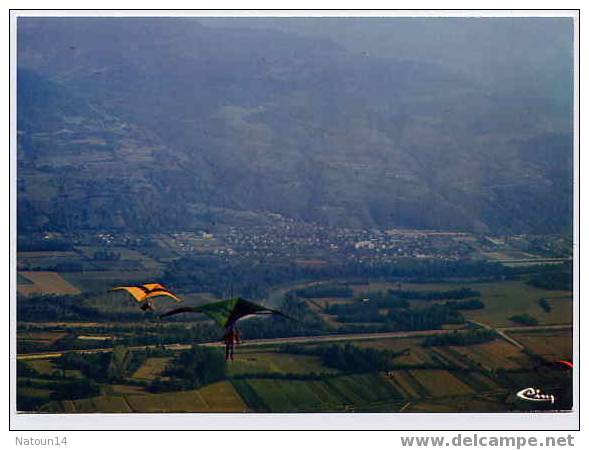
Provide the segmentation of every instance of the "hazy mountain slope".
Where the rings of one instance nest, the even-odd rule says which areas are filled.
[[[296,218],[350,226],[389,226],[526,231],[560,231],[569,225],[571,212],[571,120],[563,101],[526,94],[519,97],[492,89],[460,70],[453,71],[443,65],[361,54],[325,39],[263,29],[209,28],[191,19],[18,19],[19,70],[19,227],[127,227],[147,229],[189,227],[197,221],[259,220],[263,211],[282,213]]]
[[[282,18],[278,19],[258,18],[217,18],[194,19],[209,27],[256,29],[274,29],[302,36],[329,39],[337,42],[346,49],[354,53],[405,60],[426,61],[465,75],[489,88],[511,93],[532,95],[570,103],[572,87],[573,47],[573,19],[564,17],[509,17],[449,18],[399,17],[395,18],[369,17],[360,18],[332,17]]]

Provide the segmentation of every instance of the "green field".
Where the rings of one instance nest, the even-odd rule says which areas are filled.
[[[481,292],[481,299],[485,304],[485,308],[481,310],[463,311],[464,317],[495,326],[512,326],[517,325],[508,319],[514,315],[527,313],[536,318],[540,324],[572,324],[572,291],[558,291],[541,289],[527,284],[523,281],[505,281],[500,282],[472,284],[471,287]],[[537,302],[542,298],[551,298],[552,311],[548,313],[543,310]]]
[[[233,381],[235,388],[254,411],[265,412],[312,412],[327,411],[336,412],[360,410],[374,410],[393,411],[398,410],[403,399],[403,395],[381,374],[352,375],[328,377],[322,380],[307,380],[253,379]]]
[[[233,376],[238,375],[253,375],[263,373],[269,374],[273,373],[294,374],[337,372],[336,369],[329,368],[322,366],[321,362],[319,357],[315,356],[281,353],[270,350],[264,351],[244,349],[240,349],[237,357],[230,365],[229,370],[229,374]]]
[[[443,283],[402,283],[402,289],[410,291],[444,291],[466,287],[480,292],[486,308],[478,310],[463,311],[463,315],[469,319],[479,321],[494,326],[511,326],[518,325],[508,319],[514,315],[527,313],[538,319],[539,324],[572,324],[572,291],[567,291],[542,289],[530,285],[522,280],[479,283],[457,283],[453,282]],[[389,283],[373,283],[368,285],[354,286],[354,290],[360,293],[390,289],[397,289],[396,285]],[[542,298],[547,298],[552,308],[551,312],[545,312],[537,302]],[[431,302],[417,300],[412,301],[412,305],[425,305]]]

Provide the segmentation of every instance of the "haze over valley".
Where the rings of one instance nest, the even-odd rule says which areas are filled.
[[[132,229],[146,231],[210,227],[215,223],[264,222],[270,212],[297,220],[350,228],[418,228],[500,233],[568,233],[572,208],[572,23],[566,19],[478,19],[476,26],[464,19],[263,19],[122,18],[20,18],[19,23],[18,123],[19,137],[19,226],[21,230]]]

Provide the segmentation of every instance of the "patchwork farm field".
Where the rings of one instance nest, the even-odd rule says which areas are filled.
[[[446,399],[430,399],[408,404],[404,412],[413,413],[458,413],[462,412],[479,413],[494,413],[505,412],[505,394],[498,394],[496,395],[474,395],[454,398],[451,405]]]
[[[466,395],[474,393],[473,389],[445,370],[410,370],[409,373],[414,380],[427,391],[428,395],[426,396],[455,396]]]
[[[417,338],[408,338],[404,339],[386,339],[375,341],[358,342],[358,346],[371,348],[386,349],[396,352],[407,351],[402,355],[395,357],[394,362],[400,366],[410,366],[437,365],[443,368],[469,370],[494,370],[499,368],[510,369],[530,366],[532,360],[521,349],[502,339],[498,338],[490,342],[465,346],[456,346],[422,347],[423,339]]]
[[[512,344],[500,339],[495,340],[487,343],[468,346],[453,346],[446,349],[441,349],[438,351],[451,351],[461,355],[475,366],[481,367],[486,370],[507,369],[514,369],[522,367],[532,367],[532,360],[523,351]]]
[[[435,360],[431,350],[421,346],[423,339],[419,338],[405,338],[399,339],[395,338],[393,339],[384,339],[365,341],[361,341],[356,344],[360,347],[367,348],[372,348],[384,350],[389,350],[397,353],[406,351],[401,355],[396,357],[394,362],[400,365],[411,365],[434,364]]]
[[[56,401],[49,403],[42,408],[40,412],[51,413],[92,413],[97,411],[107,413],[128,413],[133,412],[126,400],[125,396],[101,396],[84,399]]]
[[[32,331],[28,332],[25,331],[21,332],[17,332],[17,338],[19,342],[28,342],[36,344],[45,344],[49,345],[53,344],[67,334],[66,332],[42,331]]]
[[[26,271],[31,270],[51,270],[50,268],[60,264],[76,262],[77,263],[81,261],[81,255],[73,251],[26,251],[26,252],[17,252],[17,269]]]
[[[20,275],[31,282],[31,284],[21,284],[17,285],[17,292],[24,295],[39,294],[64,294],[75,295],[81,292],[79,289],[60,276],[57,272],[41,271],[21,271]]]
[[[258,412],[309,412],[330,411],[337,412],[367,409],[381,409],[390,411],[398,409],[404,396],[381,374],[366,374],[329,377],[323,380],[295,380],[263,379],[233,380],[236,389],[253,409]]]
[[[213,413],[218,412],[244,412],[247,407],[229,382],[219,382],[204,387],[198,390],[193,390],[156,394],[134,393],[137,391],[121,391],[117,394],[105,395],[86,399],[61,401],[48,404],[44,412],[83,413],[101,412],[108,413],[130,413],[134,412],[151,413],[170,413],[193,412]]]
[[[490,392],[497,391],[498,387],[491,379],[477,372],[452,372],[444,370],[396,370],[386,374],[341,375],[315,380],[250,379],[233,381],[234,386],[252,410],[259,412],[312,412],[373,411],[392,412],[399,411],[408,403],[430,398],[440,398],[453,399],[457,397],[477,395],[486,391]],[[446,410],[455,411],[452,401],[446,400]]]
[[[61,274],[67,281],[85,292],[106,292],[111,288],[118,285],[127,285],[140,284],[154,277],[154,272],[145,270],[139,271],[96,271],[74,272],[63,272]]]
[[[572,360],[573,350],[573,338],[571,330],[545,330],[541,332],[525,331],[518,331],[510,332],[509,334],[533,353],[546,359],[554,361],[562,359],[568,360]]]
[[[145,386],[158,378],[166,383],[162,373],[167,364],[171,361],[170,357],[148,357],[130,376],[130,380],[144,385],[123,384],[102,385],[100,396],[77,400],[50,401],[51,388],[41,391],[23,390],[22,395],[34,397],[45,404],[41,412],[294,412],[347,412],[492,411],[510,411],[515,407],[506,400],[515,388],[506,388],[506,384],[516,386],[534,381],[541,382],[541,374],[533,374],[533,362],[521,349],[506,341],[498,339],[489,343],[469,346],[423,347],[419,338],[359,341],[357,346],[399,351],[409,349],[408,353],[396,357],[395,362],[406,367],[387,372],[355,374],[343,373],[325,366],[318,356],[278,352],[271,348],[243,348],[228,366],[228,379],[194,390],[157,393],[150,393]],[[25,363],[45,377],[53,373],[59,368],[50,360],[33,360]],[[509,375],[498,381],[495,374],[497,369],[510,370]],[[67,376],[76,376],[72,371],[66,371]]]
[[[353,332],[323,340],[309,337],[302,341],[279,338],[274,342],[237,347],[235,360],[228,363],[224,374],[214,382],[199,389],[192,389],[190,384],[175,384],[163,374],[177,354],[188,349],[187,345],[153,350],[120,379],[91,378],[99,387],[91,396],[77,399],[59,400],[61,386],[79,380],[87,383],[88,372],[62,368],[56,359],[27,360],[25,364],[37,375],[27,375],[18,391],[27,405],[37,405],[38,412],[119,412],[123,413],[198,412],[263,412],[277,413],[300,412],[490,412],[519,410],[512,398],[517,389],[532,383],[560,390],[558,377],[534,372],[539,360],[569,359],[572,352],[571,331],[558,328],[527,328],[508,319],[515,314],[528,314],[538,319],[538,326],[570,324],[571,293],[566,291],[549,291],[531,286],[523,280],[480,283],[405,283],[400,288],[409,291],[446,291],[467,287],[479,292],[485,309],[460,311],[468,321],[446,325],[439,331],[392,331],[382,338],[375,332],[355,340]],[[19,353],[48,351],[70,345],[75,349],[100,347],[110,339],[133,352],[141,350],[143,346],[134,343],[135,336],[155,336],[168,328],[181,336],[196,327],[210,326],[203,316],[189,322],[161,323],[140,315],[137,319],[125,322],[96,321],[23,322],[18,332]],[[145,281],[146,271],[115,272],[90,271],[59,274],[52,272],[51,280],[61,280],[78,291],[96,292],[81,299],[84,306],[113,314],[137,314],[136,304],[120,295],[106,292],[114,285]],[[336,344],[343,348],[348,343],[367,353],[368,349],[390,351],[388,369],[371,369],[359,362],[360,371],[328,360],[323,349]],[[423,346],[426,338],[453,328],[463,328],[462,334],[474,326],[469,321],[481,323],[500,332],[491,341],[477,344],[448,345],[441,341]],[[322,317],[326,306],[360,301],[353,298],[326,297],[305,299],[311,311]],[[390,289],[399,289],[395,283],[373,283],[365,285],[349,284],[358,295]],[[184,294],[185,306],[216,300],[213,294]],[[39,272],[22,272],[19,287],[36,287]],[[337,321],[338,315],[330,315],[326,325],[334,326],[326,335],[344,324]],[[447,301],[443,300],[409,300],[419,307]],[[539,299],[546,299],[550,308],[542,308]],[[164,310],[169,307],[164,300],[158,307]],[[209,339],[218,339],[212,333]]]
[[[22,251],[17,253],[18,269],[18,292],[25,295],[34,294],[76,294],[82,292],[104,291],[118,283],[144,282],[161,274],[161,264],[151,257],[136,250],[116,246],[108,248],[108,252],[117,258],[110,260],[101,259],[99,254],[104,253],[104,247],[85,246],[78,246],[72,251]],[[78,269],[69,269],[72,265]]]
[[[442,397],[453,397],[495,390],[499,387],[491,378],[478,368],[456,370],[456,368],[450,369],[412,369],[394,370],[387,373],[390,381],[404,394],[404,398],[409,400],[421,398]]]
[[[131,410],[137,412],[207,412],[211,413],[216,412],[244,412],[247,408],[233,387],[231,383],[227,382],[219,382],[204,387],[198,390],[165,393],[159,394],[124,396]]]

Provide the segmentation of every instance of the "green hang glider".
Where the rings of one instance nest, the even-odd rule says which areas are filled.
[[[233,327],[237,321],[247,316],[256,315],[276,315],[284,317],[291,320],[295,320],[279,311],[261,306],[241,298],[233,298],[231,299],[210,303],[195,307],[183,307],[172,310],[159,316],[161,318],[186,312],[199,313],[203,313],[212,319],[219,325],[225,329],[229,329]]]

